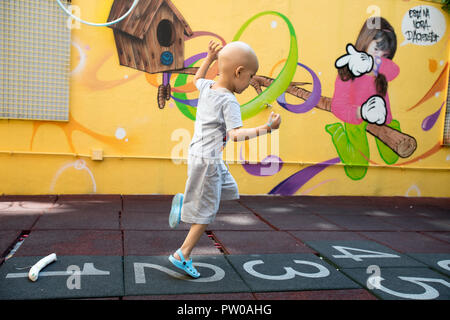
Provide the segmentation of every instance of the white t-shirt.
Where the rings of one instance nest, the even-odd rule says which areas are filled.
[[[221,90],[215,90],[210,88],[215,82],[212,80],[200,79],[196,81],[196,86],[200,92],[197,109],[196,116],[194,135],[189,147],[189,154],[208,159],[222,159],[223,155],[222,150],[226,143],[228,131],[243,126],[240,109],[240,105],[234,95],[229,91],[225,89]]]

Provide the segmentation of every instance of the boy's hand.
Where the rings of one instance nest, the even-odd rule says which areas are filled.
[[[270,124],[271,129],[274,130],[279,128],[281,123],[281,118],[280,114],[277,114],[273,112],[271,112],[271,113],[268,120],[268,124]]]
[[[207,58],[211,60],[209,61],[213,61],[216,60],[218,58],[218,54],[222,48],[222,46],[218,43],[215,42],[211,40],[209,43],[208,49],[208,53]]]

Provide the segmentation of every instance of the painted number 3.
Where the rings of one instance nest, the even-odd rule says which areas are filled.
[[[285,273],[281,275],[269,275],[263,274],[254,270],[254,266],[259,265],[265,263],[261,260],[254,260],[244,263],[243,267],[245,271],[254,276],[262,279],[271,280],[288,280],[298,276],[310,278],[320,278],[329,276],[330,274],[329,270],[325,267],[319,264],[313,262],[301,260],[294,260],[295,263],[300,264],[309,265],[314,267],[318,269],[318,271],[314,273],[305,273],[297,271],[290,267],[284,267]]]

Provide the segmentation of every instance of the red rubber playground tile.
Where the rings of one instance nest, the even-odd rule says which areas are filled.
[[[288,231],[291,235],[303,242],[308,241],[342,241],[340,240],[349,241],[366,240],[368,239],[355,232],[345,231]]]
[[[316,215],[297,213],[258,213],[262,219],[266,220],[269,224],[280,230],[342,230],[342,228],[328,221],[323,218]]]
[[[99,201],[116,202],[120,203],[122,200],[122,196],[118,194],[61,194],[60,196],[59,194],[57,201],[63,201],[61,202],[70,201],[84,201],[88,202],[95,201]]]
[[[450,253],[450,244],[432,238],[417,232],[361,232],[361,234],[371,239],[402,253]]]
[[[214,231],[213,233],[215,237],[229,254],[259,254],[282,253],[313,253],[314,251],[296,239],[292,236],[285,232],[279,231]]]
[[[172,230],[169,225],[169,212],[165,212],[161,213],[156,212],[142,211],[128,210],[121,213],[121,226],[122,230],[152,230],[156,231],[167,230]],[[176,230],[189,230],[189,225],[184,223],[180,223]]]
[[[450,219],[434,219],[422,217],[412,216],[407,217],[388,217],[380,218],[384,221],[392,225],[396,226],[400,229],[406,231],[450,231]]]
[[[349,289],[345,290],[330,290],[308,291],[282,292],[272,292],[254,293],[257,300],[377,300],[377,298],[364,289]]]
[[[174,230],[170,231],[132,231],[124,230],[124,254],[127,256],[133,255],[142,256],[151,256],[170,255],[180,248],[187,234],[187,231]],[[214,246],[214,242],[205,234],[203,234],[191,255],[219,255],[222,253]]]
[[[117,208],[109,206],[104,207],[102,204],[78,205],[74,206],[65,204],[45,211],[34,226],[32,230],[47,229],[95,229],[97,230],[108,229],[119,230],[119,211]]]
[[[8,210],[0,211],[0,230],[30,230],[36,222],[43,212],[41,209],[30,209],[26,210],[24,209],[18,208],[14,210]]]
[[[121,256],[123,251],[122,248],[122,236],[120,231],[106,230],[101,231],[93,230],[36,230],[31,232],[14,256],[45,256],[53,252],[59,255],[86,255],[109,256]]]
[[[223,213],[250,213],[251,211],[244,206],[240,204],[238,200],[235,200],[231,201],[221,201],[219,209],[218,214]]]
[[[15,242],[19,236],[21,232],[17,230],[9,230],[7,231],[0,231],[0,256],[7,254],[7,250],[12,248],[11,247]]]
[[[0,211],[1,211],[8,207],[14,207],[24,209],[47,209],[52,207],[56,201],[57,196],[45,195],[38,195],[34,196],[24,195],[13,195],[9,196],[0,196]]]
[[[281,198],[283,199],[273,198],[267,198],[261,197],[260,199],[244,200],[239,200],[242,205],[249,210],[256,213],[271,213],[275,214],[292,213],[310,213],[301,205],[296,203],[292,200]]]
[[[140,211],[147,212],[166,213],[170,212],[173,195],[123,195],[123,211]]]
[[[371,216],[361,215],[327,215],[326,218],[329,221],[347,230],[358,231],[362,230],[367,231],[396,231],[403,230],[402,226],[397,226],[390,224],[379,218]]]
[[[221,294],[217,293],[212,293],[210,294],[194,294],[172,295],[160,295],[138,296],[124,296],[122,300],[214,300],[218,301],[227,300],[256,300],[251,293],[225,293]]]
[[[213,230],[211,231],[220,230],[272,230],[272,228],[252,213],[235,213],[219,212],[216,216],[215,220],[207,228],[207,230]]]
[[[120,196],[112,195],[108,196],[98,195],[67,195],[63,196],[60,196],[54,205],[50,210],[58,209],[62,211],[73,211],[77,210],[79,211],[83,210],[94,211],[101,211],[105,210],[118,212],[122,210],[122,201]]]
[[[450,232],[423,232],[423,234],[436,239],[439,240],[444,241],[450,244]]]

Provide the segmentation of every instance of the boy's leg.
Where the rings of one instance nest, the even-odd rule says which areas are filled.
[[[193,249],[200,239],[202,235],[205,231],[207,226],[209,225],[206,224],[192,224],[183,244],[182,243],[181,250],[183,255],[186,260],[189,260],[189,258]],[[178,254],[174,252],[173,256],[178,260],[181,260]]]
[[[220,167],[221,179],[221,184],[220,197],[221,201],[234,200],[236,200],[240,198],[237,184],[235,180],[231,174],[228,165],[225,163],[223,161]]]

